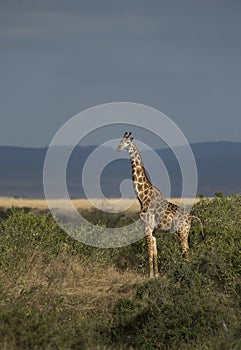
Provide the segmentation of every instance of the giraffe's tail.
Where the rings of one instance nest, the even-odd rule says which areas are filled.
[[[201,233],[203,240],[205,239],[203,226],[202,222],[199,217],[198,217],[194,215],[190,215],[191,219],[192,220],[196,220],[199,224],[201,232]]]

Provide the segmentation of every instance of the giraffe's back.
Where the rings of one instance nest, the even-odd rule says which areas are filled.
[[[154,227],[161,231],[167,232],[172,229],[175,231],[179,230],[182,226],[189,222],[188,220],[188,216],[185,212],[183,208],[181,208],[175,204],[168,201],[157,188],[153,187],[152,195],[149,204],[148,202],[148,207],[147,212],[154,217]]]

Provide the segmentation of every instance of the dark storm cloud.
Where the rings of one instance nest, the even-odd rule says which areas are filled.
[[[130,101],[142,103],[155,107],[173,118],[192,142],[210,140],[240,140],[240,115],[241,71],[240,67],[241,53],[241,30],[240,15],[241,5],[239,1],[129,1],[52,1],[19,1],[1,2],[0,20],[1,74],[0,90],[2,98],[1,109],[1,117],[4,121],[5,129],[1,129],[1,144],[42,145],[47,144],[60,126],[72,116],[85,108],[98,104],[114,101]]]

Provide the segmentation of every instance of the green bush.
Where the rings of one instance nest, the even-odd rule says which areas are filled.
[[[63,305],[63,301],[61,297],[57,297],[51,293],[46,294],[46,291],[42,291],[40,287],[31,287],[28,289],[22,290],[20,295],[11,300],[8,300],[0,310],[0,347],[4,350],[4,344],[7,344],[6,349],[12,348],[17,349],[88,349],[85,335],[82,329],[78,326],[79,320],[77,313],[72,312],[70,316],[69,310]],[[31,299],[36,299],[34,303]]]
[[[123,342],[141,349],[164,349],[193,348],[196,346],[208,346],[212,338],[226,337],[226,328],[232,327],[238,330],[238,325],[233,326],[235,319],[235,311],[231,312],[222,294],[210,289],[210,286],[205,286],[198,275],[192,275],[192,280],[191,282],[189,272],[186,280],[182,277],[181,283],[176,281],[179,279],[171,278],[166,280],[160,279],[148,282],[139,288],[133,300],[120,300],[114,311],[116,325],[112,329],[113,340],[118,343]],[[222,308],[219,307],[222,302]]]
[[[136,213],[110,213],[97,209],[85,209],[83,210],[79,209],[80,214],[89,222],[95,225],[101,225],[108,228],[122,227],[130,224],[136,221],[139,217],[140,216]]]
[[[201,200],[194,208],[195,215],[199,216],[203,222],[206,239],[206,248],[203,255],[206,257],[211,254],[215,260],[222,259],[224,260],[228,274],[232,274],[234,278],[241,274],[241,248],[240,244],[241,226],[241,195],[234,195],[229,197],[219,196],[211,200],[207,199]]]
[[[36,249],[40,249],[48,260],[49,255],[58,254],[63,247],[62,243],[66,243],[68,240],[68,236],[58,227],[53,219],[50,215],[40,215],[24,211],[26,210],[12,210],[11,214],[4,220],[2,220],[0,228],[1,232],[0,237],[0,268],[7,270],[15,269],[20,266],[20,262],[24,262],[28,256],[32,254]]]
[[[197,258],[193,262],[186,264],[181,262],[172,267],[168,272],[158,278],[147,282],[140,286],[133,299],[120,299],[113,311],[114,320],[110,336],[111,341],[118,344],[122,343],[138,349],[218,349],[217,343],[222,348],[239,349],[241,345],[240,333],[241,315],[241,287],[239,279],[234,280],[232,274],[229,279],[228,273],[225,279],[217,278],[218,271],[225,269],[225,261],[204,266],[197,264]]]

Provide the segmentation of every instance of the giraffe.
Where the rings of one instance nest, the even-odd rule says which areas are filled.
[[[144,166],[141,155],[131,136],[131,132],[125,133],[117,149],[118,151],[127,150],[129,153],[132,169],[132,176],[134,187],[140,206],[140,219],[143,225],[148,249],[149,265],[149,275],[151,278],[159,276],[158,275],[157,250],[156,239],[153,235],[155,229],[166,232],[170,231],[172,227],[180,244],[183,258],[188,261],[189,253],[188,237],[192,219],[194,219],[198,221],[200,225],[202,234],[203,236],[203,227],[200,219],[197,217],[186,212],[184,208],[182,208],[175,204],[168,201],[163,195],[159,189],[152,184],[147,175]]]

